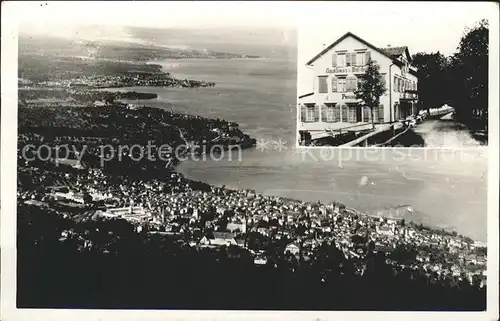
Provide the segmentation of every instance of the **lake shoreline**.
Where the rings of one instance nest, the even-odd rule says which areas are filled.
[[[452,233],[454,232],[461,237],[470,239],[477,243],[486,244],[486,240],[479,240],[463,234],[459,232],[454,228],[444,228],[436,225],[419,223],[419,222],[396,215],[394,216],[385,214],[377,214],[369,213],[366,211],[361,211],[354,207],[345,207],[352,215],[361,215],[376,218],[386,219],[399,221],[404,220],[409,224],[418,225],[433,232],[437,232],[441,233],[443,231],[447,233]],[[202,182],[212,187],[224,188],[230,191],[243,191],[248,190],[247,188],[239,187],[234,188],[228,187],[224,184],[215,184],[205,179],[197,178],[190,175],[184,170],[181,167],[184,162],[194,161],[197,162],[205,162],[202,160],[194,160],[186,159],[188,160],[179,161],[174,164],[172,169],[178,174],[183,176],[186,179],[193,182]],[[299,202],[306,204],[319,203],[325,205],[329,202],[323,201],[314,202],[298,198],[286,197],[292,201]],[[256,195],[260,195],[264,197],[285,197],[283,196],[267,194],[255,191]],[[247,152],[256,148],[242,148],[242,153]],[[411,208],[411,203],[407,206]],[[197,154],[196,156],[201,156],[201,154]]]

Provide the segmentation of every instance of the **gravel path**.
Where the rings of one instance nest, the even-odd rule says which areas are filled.
[[[463,148],[483,146],[483,145],[472,137],[472,136],[465,126],[453,120],[450,113],[437,120],[426,120],[415,128],[414,131],[422,136],[425,142],[425,147],[438,148]]]

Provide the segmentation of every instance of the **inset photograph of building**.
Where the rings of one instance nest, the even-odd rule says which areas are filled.
[[[460,52],[451,55],[447,57],[439,52],[428,54],[420,48],[412,48],[408,43],[379,45],[362,36],[348,31],[330,44],[324,43],[314,56],[300,55],[301,48],[305,48],[310,52],[312,40],[308,36],[299,37],[298,106],[297,125],[299,146],[332,146],[355,147],[369,146],[384,147],[388,146],[413,147],[461,147],[478,146],[487,143],[487,104],[477,102],[466,107],[460,106],[457,114],[455,106],[462,103],[452,89],[452,75],[458,75],[457,58]],[[377,38],[391,41],[389,34]],[[480,60],[487,63],[487,50],[485,55],[481,56]],[[487,95],[487,90],[480,95]],[[323,37],[314,37],[319,40]],[[319,47],[317,42],[314,47]]]

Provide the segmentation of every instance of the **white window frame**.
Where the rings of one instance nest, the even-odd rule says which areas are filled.
[[[327,108],[326,113],[326,118],[328,122],[332,122],[335,121],[335,105],[329,104],[324,106]]]
[[[348,106],[347,104],[348,112],[348,122],[352,123],[356,123],[357,106],[355,105],[349,104]]]
[[[346,52],[340,52],[342,53],[337,53],[337,67],[346,67]],[[339,59],[342,57],[343,57],[343,59]]]
[[[315,106],[313,105],[306,105],[306,121],[309,122],[314,122],[315,118]]]
[[[366,65],[366,52],[364,51],[360,52],[356,52],[356,66],[362,66]]]
[[[360,107],[362,108],[362,112],[363,122],[371,122],[371,111],[370,107],[366,106],[364,107]],[[375,114],[375,107],[373,111]],[[366,116],[368,117],[365,117]],[[366,119],[367,118],[369,119]]]
[[[346,77],[338,77],[337,80],[337,92],[346,92],[347,81]]]
[[[334,120],[336,122],[341,122],[342,120],[342,111],[341,106],[340,104],[336,104],[333,106]]]

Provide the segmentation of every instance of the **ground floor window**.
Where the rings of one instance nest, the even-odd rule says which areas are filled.
[[[312,104],[307,104],[301,105],[301,113],[300,118],[302,122],[318,122],[319,120],[319,106],[311,103]]]
[[[348,110],[347,105],[342,105],[341,115],[342,117],[341,121],[344,122],[348,122]]]
[[[313,106],[306,106],[306,121],[309,122],[313,122],[315,117],[314,118],[315,107]]]
[[[357,116],[356,118],[357,110],[357,106],[355,105],[348,105],[348,122],[354,123],[357,122]]]
[[[374,122],[381,123],[385,122],[384,121],[384,109],[383,105],[379,105],[378,107],[374,107],[373,110],[373,116]]]
[[[363,109],[363,121],[366,122],[371,122],[371,108],[366,106]]]
[[[335,121],[334,112],[334,105],[328,105],[326,106],[327,110],[327,116],[326,114],[327,121],[331,122]]]
[[[385,121],[384,116],[384,105],[379,105],[378,110],[378,114],[373,116],[376,117],[378,116],[378,121],[379,123],[383,123]]]
[[[339,105],[331,103],[329,104],[324,104],[326,105],[321,108],[324,108],[322,112],[322,117],[323,121],[328,122],[336,122],[340,121],[340,105]]]
[[[340,105],[336,104],[333,108],[333,113],[335,121],[337,121],[337,122],[341,120],[341,114]]]

